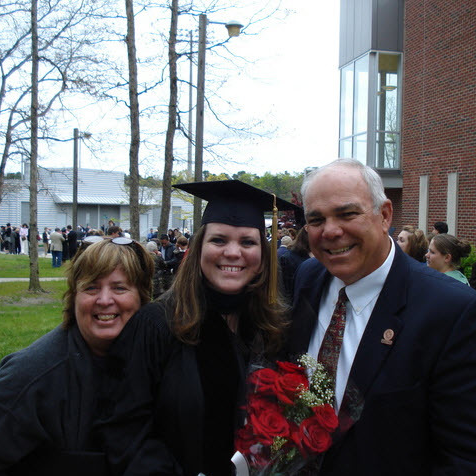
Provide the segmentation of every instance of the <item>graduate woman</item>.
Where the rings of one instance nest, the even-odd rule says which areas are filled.
[[[258,355],[275,352],[281,344],[285,323],[284,310],[276,296],[276,276],[271,270],[271,248],[266,239],[263,212],[273,209],[274,196],[238,181],[222,181],[177,185],[183,190],[209,201],[202,219],[202,225],[193,238],[190,249],[180,267],[171,289],[158,302],[147,305],[130,322],[111,353],[123,364],[120,374],[106,383],[111,393],[111,415],[104,415],[102,429],[111,449],[110,454],[114,474],[138,474],[227,476],[235,473],[231,461],[235,431],[241,424],[240,411],[248,362]],[[277,205],[280,210],[300,208],[277,198]]]

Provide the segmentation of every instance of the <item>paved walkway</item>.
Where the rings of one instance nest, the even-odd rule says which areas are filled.
[[[0,283],[5,282],[29,282],[30,278],[0,278]],[[47,277],[45,278],[40,278],[40,282],[43,281],[61,281],[67,279],[63,277]]]

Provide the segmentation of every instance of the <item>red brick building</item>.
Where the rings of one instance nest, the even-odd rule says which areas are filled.
[[[403,188],[402,205],[404,221],[412,223],[424,222],[429,226],[439,220],[448,222],[451,232],[476,244],[476,10],[476,0],[406,0],[404,23],[404,61],[402,127],[402,154]]]
[[[427,233],[435,221],[447,221],[449,232],[476,244],[476,214],[473,210],[476,205],[476,0],[341,0],[340,54],[341,82],[340,141],[339,156],[354,157],[378,170],[395,208],[394,226],[397,233],[403,224],[416,225]]]

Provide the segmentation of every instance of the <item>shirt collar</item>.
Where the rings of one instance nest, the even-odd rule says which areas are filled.
[[[380,294],[392,264],[395,254],[395,245],[393,240],[389,237],[391,244],[390,252],[382,265],[373,272],[350,285],[346,286],[346,293],[355,314],[360,314],[365,308],[371,302]],[[344,282],[338,278],[333,277],[331,281],[329,290],[331,294],[337,296],[340,289],[345,286]]]

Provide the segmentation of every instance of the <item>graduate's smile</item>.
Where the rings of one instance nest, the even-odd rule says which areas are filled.
[[[261,241],[259,229],[250,227],[240,227],[216,223],[207,224],[202,246],[200,263],[203,274],[210,286],[214,289],[225,294],[236,294],[241,292],[255,277],[259,271],[261,263]]]

